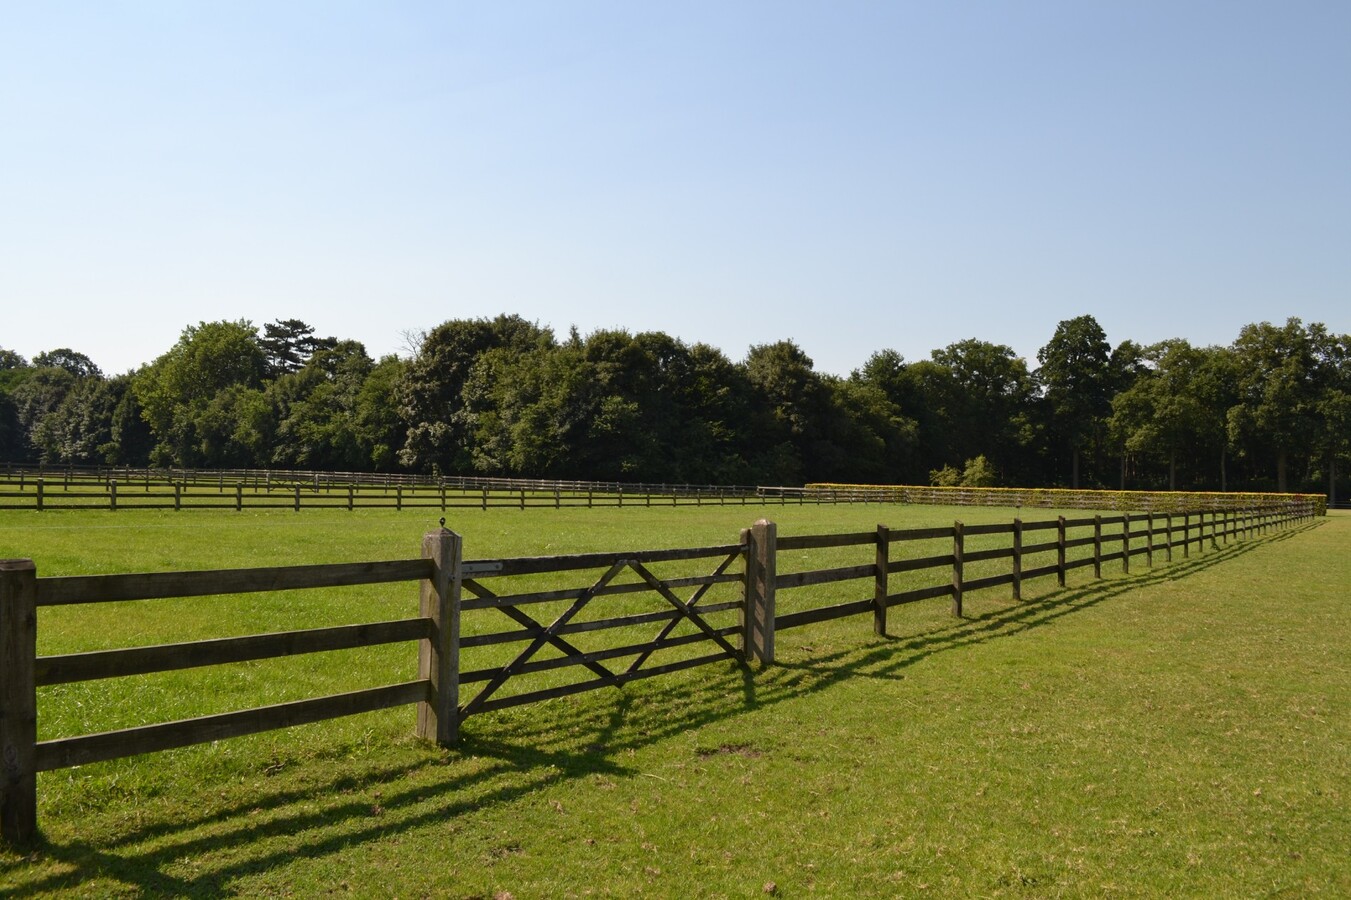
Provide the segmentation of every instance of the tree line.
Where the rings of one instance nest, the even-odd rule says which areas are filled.
[[[661,332],[598,331],[564,337],[515,315],[448,321],[417,337],[415,354],[372,359],[360,341],[320,337],[301,320],[204,322],[186,327],[174,347],[135,371],[109,377],[86,355],[66,347],[38,354],[32,361],[0,348],[0,462],[33,464],[280,468],[705,484],[908,483],[1217,490],[1250,489],[1333,491],[1351,453],[1351,338],[1296,319],[1245,326],[1231,345],[1196,347],[1179,338],[1144,347],[1128,339],[1113,347],[1092,315],[1061,321],[1038,354],[1035,369],[1007,346],[970,338],[932,352],[929,359],[908,361],[893,350],[878,350],[846,378],[822,373],[792,340],[752,346],[738,363],[706,343],[689,344]]]

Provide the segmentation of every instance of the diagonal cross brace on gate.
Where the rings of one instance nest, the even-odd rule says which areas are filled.
[[[641,667],[679,625],[680,619],[674,619],[666,625],[654,640],[652,647],[639,655],[630,666],[626,673],[637,672]],[[681,610],[689,617],[693,619],[691,613],[712,587],[714,583],[710,581],[700,586],[688,603],[688,610]],[[714,570],[713,577],[722,576],[731,564],[741,558],[742,554],[738,551],[731,554]],[[725,641],[721,641],[724,646],[728,647]],[[663,590],[670,591],[663,585]]]
[[[727,658],[740,660],[741,654],[721,633],[706,622],[695,608],[717,580],[702,582],[688,603],[676,596],[670,585],[658,578],[640,560],[620,559],[615,561],[594,584],[578,593],[573,603],[547,627],[509,603],[491,605],[524,627],[531,639],[529,644],[508,664],[495,671],[477,695],[458,711],[461,719],[485,710],[489,700],[507,681],[536,664],[527,665],[544,646],[551,645],[566,655],[556,662],[560,665],[582,664],[599,676],[600,681],[616,686],[647,674],[641,667],[653,653],[666,647],[689,642],[683,639],[674,642],[668,638],[681,621],[688,620],[708,639],[717,644]],[[656,637],[646,644],[620,651],[623,655],[636,654],[636,660],[620,675],[601,665],[596,657],[605,654],[587,654],[563,639],[559,633],[590,601],[603,594],[615,579],[626,570],[632,571],[648,589],[655,592],[676,610],[678,616],[667,623]],[[732,563],[742,557],[739,550],[726,557],[709,578],[721,580]],[[494,593],[471,580],[466,580],[465,588],[481,599],[498,599]]]

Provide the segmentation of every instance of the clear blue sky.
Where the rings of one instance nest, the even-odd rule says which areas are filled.
[[[846,374],[884,347],[913,360],[965,337],[1007,344],[1032,363],[1060,320],[1091,313],[1114,343],[1182,337],[1198,344],[1229,344],[1243,324],[1297,317],[1351,332],[1351,1],[1051,2],[332,2],[157,2],[0,0],[0,345],[27,355],[68,345],[115,374],[167,351],[187,324],[214,319],[306,319],[320,334],[362,340],[374,356],[403,349],[405,335],[451,319],[513,312],[554,328],[656,330],[721,347],[735,361],[753,344],[793,338],[824,372]]]

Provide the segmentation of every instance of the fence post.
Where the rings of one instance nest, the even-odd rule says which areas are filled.
[[[1189,558],[1190,554],[1190,513],[1184,513],[1183,540],[1182,544],[1183,548],[1183,554],[1184,558]]]
[[[1174,542],[1173,521],[1173,515],[1170,511],[1166,516],[1166,561],[1170,563],[1173,561],[1173,546]]]
[[[952,583],[953,593],[952,614],[957,617],[962,617],[963,593],[964,525],[959,521],[955,521],[953,532],[953,564]]]
[[[1093,552],[1094,574],[1095,579],[1100,580],[1102,577],[1101,565],[1102,561],[1102,519],[1101,514],[1095,514],[1094,523],[1094,537]]]
[[[445,747],[455,744],[458,739],[460,612],[462,537],[444,528],[424,535],[421,555],[432,562],[431,578],[422,580],[420,592],[420,615],[430,619],[430,636],[419,643],[419,678],[429,681],[428,698],[417,706],[417,735]]]
[[[36,509],[40,512],[44,510],[44,479],[38,478],[36,481]]]
[[[880,523],[877,527],[875,562],[876,567],[875,580],[874,633],[885,637],[887,626],[887,599],[889,592],[889,529]]]
[[[1021,602],[1022,572],[1022,559],[1023,525],[1021,518],[1015,518],[1013,525],[1012,585],[1013,599]]]
[[[117,484],[116,480],[109,481],[109,497],[110,511],[116,511],[117,507]]]
[[[1122,537],[1123,559],[1123,573],[1129,574],[1130,570],[1130,539],[1131,519],[1129,513],[1123,513],[1123,526]]]
[[[175,511],[181,511],[181,491],[182,487],[181,483],[175,482],[174,485],[174,507]]]
[[[36,830],[36,730],[37,704],[35,676],[36,654],[36,568],[32,559],[0,560],[0,836],[11,845],[23,844],[32,839]]]
[[[741,535],[746,557],[741,629],[743,659],[748,662],[755,658],[766,664],[774,661],[774,629],[777,568],[777,528],[775,523],[761,518],[750,528],[742,531]]]
[[[1057,578],[1059,587],[1064,587],[1066,582],[1066,556],[1067,546],[1066,520],[1063,515],[1058,517],[1057,540]]]
[[[242,483],[237,483],[235,486],[235,508],[237,512],[242,511],[243,505],[243,487]]]
[[[396,511],[402,511],[403,501],[402,483],[396,486]]]
[[[1146,550],[1147,564],[1149,568],[1153,568],[1154,564],[1153,556],[1154,552],[1154,519],[1152,511],[1147,513],[1147,543]]]

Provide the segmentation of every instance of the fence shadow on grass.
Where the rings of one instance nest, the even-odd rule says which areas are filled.
[[[122,890],[153,895],[225,896],[237,892],[237,882],[301,858],[318,859],[414,829],[446,824],[477,810],[517,801],[550,784],[568,780],[638,778],[645,774],[620,761],[635,751],[757,709],[805,697],[854,678],[900,679],[902,671],[934,655],[957,651],[1042,627],[1140,588],[1179,582],[1271,542],[1289,540],[1315,524],[1248,542],[1225,545],[1132,575],[1074,585],[919,633],[873,638],[864,645],[753,669],[732,664],[705,667],[697,677],[674,677],[473,719],[453,752],[409,740],[390,748],[396,763],[345,762],[326,780],[314,777],[325,764],[308,760],[300,785],[281,777],[246,798],[206,806],[199,814],[135,825],[107,842],[41,840],[29,855],[0,860],[0,885],[10,897],[37,897],[100,881],[99,891]]]

